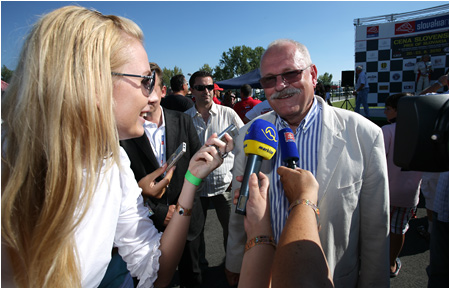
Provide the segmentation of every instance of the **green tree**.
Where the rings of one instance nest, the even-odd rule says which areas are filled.
[[[162,68],[163,76],[163,83],[168,87],[170,87],[170,79],[174,76],[179,74],[183,74],[182,70],[178,67],[176,65],[173,69],[165,68],[167,67]]]
[[[1,79],[6,82],[9,83],[13,74],[14,71],[13,71],[9,69],[4,65],[3,64],[1,71]]]
[[[211,68],[208,64],[204,64],[203,66],[199,68],[199,71],[205,71],[211,74],[213,74],[213,68]]]
[[[214,79],[217,81],[236,77],[242,75],[251,71],[259,67],[260,60],[263,53],[264,53],[265,49],[259,46],[253,49],[244,45],[240,46],[235,46],[231,48],[226,52],[222,52],[222,57],[219,62],[219,64],[215,68]]]
[[[325,85],[332,85],[332,76],[333,78],[332,74],[330,74],[326,72],[324,74],[319,76],[317,80]]]

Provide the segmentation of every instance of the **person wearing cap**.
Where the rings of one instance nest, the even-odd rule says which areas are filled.
[[[252,92],[253,92],[252,88],[249,84],[245,84],[241,86],[240,90],[241,94],[241,98],[242,100],[236,103],[233,108],[237,113],[239,116],[243,121],[245,123],[249,122],[249,119],[245,117],[245,114],[249,111],[255,106],[261,102],[260,100],[252,98]]]
[[[220,88],[215,82],[214,84],[214,94],[213,99],[214,103],[218,104],[222,104],[220,100],[220,91],[223,91],[223,88]]]

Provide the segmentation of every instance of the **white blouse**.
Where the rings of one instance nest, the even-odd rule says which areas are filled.
[[[87,214],[75,232],[75,239],[80,261],[83,287],[98,287],[106,271],[111,258],[111,251],[114,246],[119,248],[119,253],[127,264],[128,269],[132,276],[137,276],[140,280],[138,287],[153,287],[153,283],[157,278],[157,273],[159,269],[159,258],[161,254],[159,249],[161,235],[154,226],[152,221],[147,216],[149,211],[143,204],[143,199],[141,195],[141,190],[138,186],[130,166],[130,161],[125,151],[120,147],[120,160],[121,168],[116,164],[106,171],[103,166],[99,183]]]

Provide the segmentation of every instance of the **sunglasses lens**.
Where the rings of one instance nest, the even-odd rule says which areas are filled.
[[[206,85],[208,86],[202,85],[197,85],[193,87],[198,91],[205,91],[203,90],[208,89],[210,91],[212,91],[214,89],[214,85]]]
[[[302,73],[302,71],[289,71],[291,72],[287,72],[283,74],[282,75],[282,76],[286,81],[290,83],[295,82],[299,80]]]
[[[279,74],[281,76],[282,80],[282,81],[286,81],[288,83],[293,83],[297,81],[301,78],[302,73],[304,69],[302,70],[298,70],[290,71],[285,73]],[[277,76],[271,76],[267,77],[264,77],[260,79],[261,86],[264,88],[271,88],[275,86],[276,86],[277,80]]]
[[[152,75],[152,78],[144,78],[142,81],[143,86],[148,90],[149,95],[151,94],[154,88],[155,83],[154,79],[154,75]]]
[[[153,79],[148,81],[150,82],[149,85],[149,89],[148,87],[149,93],[150,94],[151,94],[154,88],[155,84],[154,80]]]
[[[275,86],[276,84],[276,77],[264,77],[260,79],[261,86],[264,88],[271,88]]]

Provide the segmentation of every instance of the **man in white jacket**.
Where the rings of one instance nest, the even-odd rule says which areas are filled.
[[[317,82],[317,69],[311,61],[307,47],[297,42],[285,39],[275,41],[269,45],[261,61],[261,82],[273,111],[258,117],[273,123],[278,130],[288,126],[293,130],[300,157],[297,167],[311,171],[319,183],[318,206],[320,210],[320,238],[329,266],[336,287],[389,287],[389,200],[387,170],[382,130],[370,121],[356,113],[328,106],[321,98],[314,96],[314,89]],[[284,165],[281,159],[281,153],[277,152],[271,160],[263,161],[261,171],[269,177],[270,183],[269,195],[271,220],[274,240],[278,241],[288,215],[289,203],[284,195],[283,187],[276,172],[279,166]],[[226,262],[226,273],[230,283],[236,282],[240,270],[246,239],[242,215],[235,214],[233,206],[229,226],[229,233]],[[243,149],[243,138],[252,121],[244,126],[235,142],[235,161],[233,171],[233,191],[241,186],[234,177],[244,174],[246,159]]]

